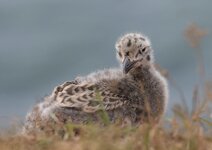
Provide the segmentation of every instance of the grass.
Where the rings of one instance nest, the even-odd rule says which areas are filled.
[[[208,150],[212,149],[211,123],[202,122],[201,120],[191,119],[188,118],[182,114],[175,114],[177,115],[173,118],[162,123],[166,123],[167,127],[165,128],[162,124],[154,125],[148,124],[144,124],[138,127],[125,126],[124,127],[119,124],[111,124],[105,127],[101,127],[97,125],[93,124],[85,125],[77,125],[69,124],[65,125],[65,134],[61,135],[57,133],[53,135],[47,135],[43,134],[28,136],[15,135],[7,137],[0,137],[0,149],[3,150],[71,150],[69,149],[77,150],[114,150],[112,149],[121,150],[131,150],[129,149],[138,150],[179,150]]]
[[[201,79],[200,85],[194,87],[193,97],[192,100],[193,104],[191,110],[189,110],[183,95],[183,91],[176,84],[166,71],[163,72],[178,91],[182,98],[183,104],[181,105],[176,105],[173,109],[173,116],[170,118],[163,118],[159,124],[143,124],[138,127],[124,126],[119,123],[111,124],[109,123],[107,114],[103,110],[100,115],[107,126],[104,127],[94,124],[81,125],[67,124],[58,129],[55,133],[49,135],[41,133],[35,135],[25,136],[16,134],[19,128],[13,127],[3,134],[0,134],[0,150],[100,150],[155,150],[212,150],[212,108],[211,110],[212,102],[212,81],[206,81],[204,75],[205,74],[201,51],[199,44],[199,41],[203,34],[196,26],[192,25],[186,31],[186,36],[192,47],[198,51],[200,71],[199,75]]]

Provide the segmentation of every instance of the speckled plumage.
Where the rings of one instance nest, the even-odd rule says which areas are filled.
[[[49,124],[53,122],[62,124],[67,122],[80,123],[87,123],[91,121],[97,122],[101,121],[97,112],[106,111],[111,122],[115,122],[117,120],[127,120],[132,124],[138,124],[152,120],[159,121],[165,110],[168,97],[168,90],[166,81],[155,68],[153,64],[154,60],[153,55],[153,51],[148,38],[141,34],[135,33],[130,33],[121,37],[116,44],[117,56],[122,68],[102,70],[91,74],[85,77],[79,77],[72,81],[63,84],[56,87],[50,96],[46,97],[43,102],[36,105],[32,111],[28,114],[24,130],[26,132],[34,129],[38,130],[47,128]]]

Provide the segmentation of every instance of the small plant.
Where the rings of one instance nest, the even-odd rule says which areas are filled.
[[[102,98],[98,90],[96,90],[96,99],[99,103],[101,110],[100,109],[98,113],[99,115],[99,116],[102,121],[104,125],[109,125],[110,122],[108,114],[104,108],[102,107],[104,107],[103,103]]]

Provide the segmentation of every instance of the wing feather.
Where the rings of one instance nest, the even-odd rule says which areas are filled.
[[[65,83],[59,88],[61,89],[56,92],[55,98],[59,106],[67,108],[79,108],[83,110],[85,112],[94,112],[100,110],[111,110],[115,109],[124,105],[127,101],[123,96],[120,96],[114,93],[107,88],[103,86],[98,86],[95,84],[83,84],[85,85],[78,84],[80,85]]]

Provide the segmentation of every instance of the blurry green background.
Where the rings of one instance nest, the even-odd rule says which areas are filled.
[[[41,100],[44,96],[49,94],[55,86],[62,83],[67,80],[71,80],[78,75],[85,75],[96,70],[106,68],[119,66],[116,60],[114,44],[118,37],[123,34],[129,32],[141,32],[147,35],[151,39],[155,52],[156,62],[168,70],[185,94],[187,101],[191,101],[192,93],[194,86],[198,83],[196,51],[189,46],[183,33],[188,25],[194,22],[209,31],[208,36],[203,39],[201,47],[204,51],[204,60],[206,64],[207,72],[207,78],[211,80],[212,74],[212,37],[210,33],[212,26],[212,0],[159,0],[161,1],[152,0],[73,0],[0,0],[0,127],[8,124],[15,118],[23,119],[26,114],[37,101]],[[168,106],[167,115],[170,114],[173,104],[181,102],[179,95],[174,88],[170,85],[170,98]]]

